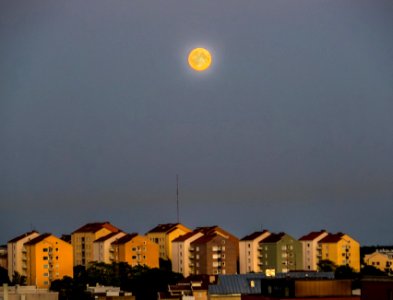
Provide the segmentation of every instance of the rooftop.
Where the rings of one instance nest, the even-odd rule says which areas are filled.
[[[168,223],[166,224],[160,224],[149,231],[147,232],[150,233],[166,233],[171,231],[177,228],[178,225],[182,225],[179,223]]]
[[[269,231],[265,230],[262,230],[264,231],[257,231],[253,233],[242,238],[241,241],[251,241],[259,237],[263,234],[267,233]]]
[[[28,237],[28,236],[33,234],[36,233],[38,234],[38,232],[34,230],[33,231],[27,232],[14,238],[7,242],[10,243],[14,243],[26,237]]]
[[[26,243],[24,244],[27,245],[34,245],[44,240],[53,234],[50,233],[45,233],[33,239]]]
[[[89,223],[81,227],[73,232],[74,233],[94,233],[104,228],[107,229],[112,232],[118,232],[121,230],[119,229],[111,224],[112,223],[105,221],[107,222],[101,222]]]
[[[322,235],[323,234],[328,232],[325,230],[320,230],[322,231],[314,232],[310,232],[309,234],[305,235],[300,238],[299,237],[299,241],[310,241],[314,240]]]

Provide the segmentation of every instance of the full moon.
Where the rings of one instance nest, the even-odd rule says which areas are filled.
[[[203,71],[210,67],[212,60],[212,58],[210,53],[207,49],[201,48],[195,48],[189,53],[188,60],[189,66],[193,69],[197,71]]]

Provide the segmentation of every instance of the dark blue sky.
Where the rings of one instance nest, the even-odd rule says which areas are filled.
[[[295,237],[320,229],[346,232],[363,244],[393,244],[393,5],[392,1],[346,1],[260,0],[138,1],[76,0],[60,1],[2,0],[0,8],[0,244],[34,227],[41,232],[68,233],[88,222],[108,220],[125,231],[144,233],[159,223],[176,222],[176,174],[180,175],[181,222],[190,227],[218,224],[240,237],[262,228],[287,232]],[[213,67],[205,73],[192,72],[187,65],[187,51],[200,46],[210,49],[213,55]]]

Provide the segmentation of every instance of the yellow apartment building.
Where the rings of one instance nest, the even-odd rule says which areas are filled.
[[[34,285],[40,288],[49,288],[52,281],[63,278],[65,276],[73,277],[73,252],[72,245],[64,241],[49,233],[45,233],[31,240],[24,245],[27,253],[27,285]]]
[[[108,222],[104,222],[100,223],[89,223],[85,225],[74,231],[71,235],[71,242],[73,246],[74,252],[74,256],[73,258],[75,267],[78,265],[87,266],[90,262],[94,261],[94,241],[109,234],[114,233],[120,232],[120,229],[119,229]]]
[[[27,261],[26,250],[24,244],[29,241],[41,235],[36,231],[30,231],[32,232],[27,232],[21,235],[16,237],[7,243],[8,267],[8,275],[11,281],[14,273],[17,272],[23,276],[27,276],[27,266],[26,259]]]
[[[166,260],[172,260],[172,241],[178,237],[192,231],[190,229],[183,225],[179,223],[169,223],[167,224],[160,224],[151,230],[146,234],[149,239],[153,242],[159,245],[159,257]]]
[[[134,233],[132,234],[128,234],[118,239],[112,243],[112,251],[113,255],[112,257],[113,261],[118,262],[127,262],[131,266],[144,265],[151,268],[159,268],[159,246],[155,243],[145,236],[142,236]]]
[[[319,255],[318,253],[319,258],[323,260],[327,259],[333,262],[338,266],[347,265],[353,268],[356,272],[360,272],[360,246],[358,242],[346,234],[342,233],[337,233],[335,234],[330,234],[325,237],[321,240],[320,239],[318,247]]]
[[[392,272],[393,270],[393,251],[391,250],[385,250],[381,249],[383,250],[378,250],[373,253],[365,255],[364,260],[365,264],[368,265],[373,266],[378,269],[384,272]]]

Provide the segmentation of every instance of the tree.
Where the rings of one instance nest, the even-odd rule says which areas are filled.
[[[3,283],[10,284],[10,281],[8,276],[8,272],[5,268],[1,267],[0,268],[0,285],[1,285],[5,284]]]
[[[13,285],[26,285],[27,279],[27,277],[19,274],[17,271],[15,271],[12,278],[11,283]]]
[[[318,270],[322,272],[334,272],[337,267],[334,262],[330,261],[332,260],[324,259],[326,260],[320,260],[317,265],[318,266]]]
[[[374,266],[369,265],[365,265],[361,270],[361,275],[364,276],[387,276],[387,273],[384,272]]]
[[[335,278],[338,279],[354,279],[358,278],[358,273],[354,271],[355,270],[351,267],[347,265],[341,265],[343,266],[338,266],[335,270]]]

